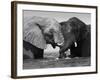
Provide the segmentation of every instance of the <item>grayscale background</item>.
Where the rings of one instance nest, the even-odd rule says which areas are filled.
[[[68,59],[67,62],[63,60],[60,61],[60,59],[58,63],[55,62],[58,62],[54,59],[58,57],[59,53],[58,54],[59,48],[60,47],[56,47],[54,50],[50,44],[48,44],[47,47],[48,48],[44,50],[44,56],[49,58],[46,60],[34,60],[33,61],[31,52],[27,53],[23,50],[24,51],[23,54],[28,54],[26,55],[30,56],[30,59],[24,61],[23,64],[23,68],[26,69],[42,68],[49,68],[60,67],[64,67],[79,66],[89,66],[90,64],[90,58],[83,58],[79,60],[77,59]],[[87,24],[91,24],[91,14],[89,13],[80,13],[64,12],[44,11],[28,10],[23,10],[23,19],[28,18],[26,17],[31,18],[33,16],[48,17],[56,19],[58,22],[66,21],[70,18],[72,17],[76,17],[80,19],[82,21]],[[75,62],[72,64],[72,63],[74,60]],[[78,62],[81,61],[82,61],[82,63]],[[43,65],[40,65],[41,64]]]

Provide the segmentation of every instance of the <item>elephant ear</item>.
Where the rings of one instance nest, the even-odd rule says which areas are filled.
[[[26,22],[24,25],[24,27],[23,31],[24,29],[23,34],[23,40],[24,40],[39,48],[44,49],[45,49],[47,45],[46,46],[46,42],[43,35],[41,29],[37,26],[39,25],[35,25],[37,24],[31,22],[29,23]]]

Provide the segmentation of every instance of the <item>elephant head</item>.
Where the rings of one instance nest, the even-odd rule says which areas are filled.
[[[41,17],[34,16],[30,18],[25,18],[24,22],[24,26],[23,31],[24,29],[23,34],[23,39],[26,41],[39,48],[44,49],[46,48],[46,44],[50,44],[54,47],[55,47],[54,43],[61,43],[65,40],[63,40],[63,36],[60,29],[61,29],[61,25],[54,19]]]
[[[85,38],[88,32],[87,26],[84,22],[79,19],[75,17],[73,17],[71,18],[67,21],[65,21],[60,23],[62,27],[61,26],[61,31],[63,35],[64,39],[64,41],[63,45],[60,45],[61,49],[60,50],[60,54],[62,54],[67,50],[68,50],[73,44],[75,48],[76,47],[80,45],[82,45],[78,43],[82,43],[82,42]]]

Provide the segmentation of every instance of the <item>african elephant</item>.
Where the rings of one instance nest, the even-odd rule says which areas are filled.
[[[37,59],[43,58],[44,49],[46,49],[47,44],[51,44],[53,47],[54,49],[55,47],[56,46],[52,44],[55,43],[60,43],[64,41],[63,36],[61,32],[61,26],[55,19],[51,18],[47,18],[43,17],[34,16],[30,18],[24,18],[24,22],[23,33],[23,41],[24,53],[28,54],[28,52],[31,52],[32,53],[34,58]],[[26,56],[23,57],[26,58]]]
[[[60,52],[59,50],[60,55],[59,58],[65,58],[66,57],[65,52],[66,50],[70,49],[71,54],[70,57],[89,57],[90,55],[90,53],[91,49],[90,51],[91,47],[90,49],[91,43],[91,38],[90,25],[86,25],[84,22],[79,19],[75,17],[73,17],[68,20],[60,23],[62,27],[61,26],[61,31],[63,35],[64,39],[64,43],[62,45],[58,45],[60,48]]]

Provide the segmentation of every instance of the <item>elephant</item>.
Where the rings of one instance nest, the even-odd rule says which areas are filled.
[[[69,48],[70,49],[70,53],[69,57],[73,58],[76,57],[89,57],[91,56],[90,52],[91,54],[91,36],[90,25],[85,24],[85,23],[78,18],[77,17],[73,17],[71,18],[66,21],[60,22],[61,26],[61,31],[64,38],[64,43],[60,45],[57,44],[55,45],[60,47],[59,54],[59,58],[64,58],[66,57],[65,50],[66,52]]]
[[[31,17],[25,17],[23,23],[23,43],[24,51],[23,49],[25,56],[24,54],[24,59],[27,58],[28,53],[29,53],[33,54],[33,58],[35,59],[39,59],[41,58],[42,60],[44,53],[44,49],[46,49],[47,45],[47,44],[51,44],[54,49],[55,47],[54,43],[62,43],[64,41],[63,36],[61,32],[61,26],[57,20],[52,18],[42,17],[37,16],[33,16]]]

